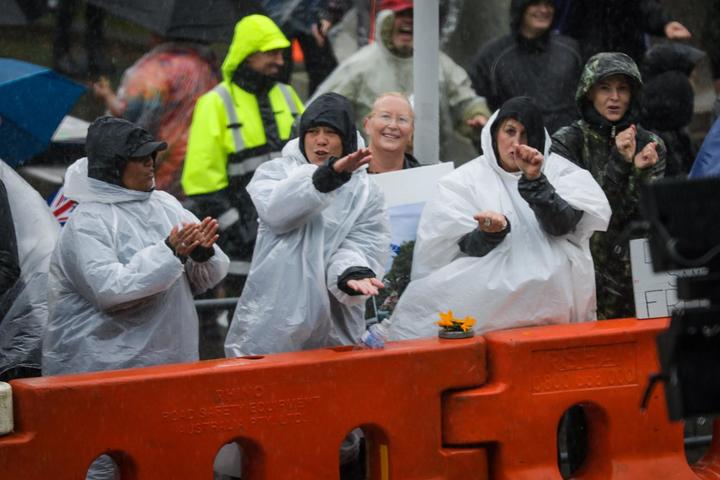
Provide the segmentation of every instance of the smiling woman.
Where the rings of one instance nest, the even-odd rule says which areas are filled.
[[[419,166],[419,162],[407,151],[411,149],[412,138],[414,131],[414,115],[411,104],[403,94],[395,92],[391,92],[380,95],[375,101],[371,113],[364,119],[364,129],[370,143],[369,148],[372,155],[369,168],[369,173],[380,173],[404,169]]]

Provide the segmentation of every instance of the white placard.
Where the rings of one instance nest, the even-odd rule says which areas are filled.
[[[434,188],[438,180],[443,176],[452,171],[454,167],[451,161],[432,165],[372,175],[370,176],[384,193],[386,201],[388,207],[426,202],[434,192]]]
[[[385,197],[390,219],[391,235],[391,257],[395,256],[403,243],[415,240],[420,217],[424,206],[427,201],[433,194],[438,180],[454,168],[452,163],[441,163],[439,164],[373,175],[369,175],[381,189]],[[385,266],[388,270],[390,265]]]
[[[677,299],[677,278],[686,276],[697,275],[706,273],[706,269],[700,268],[657,273],[653,272],[648,239],[636,239],[630,241],[630,251],[636,318],[654,318],[670,316],[674,308],[696,306],[703,305],[701,301],[683,301]]]

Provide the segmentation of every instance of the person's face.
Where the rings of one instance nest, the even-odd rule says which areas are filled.
[[[500,156],[500,163],[503,169],[510,172],[520,171],[515,158],[515,146],[519,144],[527,145],[527,136],[524,125],[515,119],[510,118],[503,121],[498,129],[496,142],[498,152]]]
[[[542,0],[533,2],[527,6],[523,15],[522,24],[522,30],[524,34],[530,38],[534,38],[548,31],[551,27],[554,15],[554,5],[551,1],[545,0]]]
[[[623,75],[612,75],[601,80],[592,87],[588,95],[596,111],[603,117],[612,122],[616,122],[623,118],[629,107],[631,96],[631,87],[627,78]]]
[[[392,42],[395,48],[401,51],[411,52],[413,47],[413,9],[407,9],[394,14],[394,21],[392,33]]]
[[[155,186],[154,171],[154,160],[152,155],[148,155],[143,157],[132,158],[128,160],[122,174],[121,181],[124,187],[131,190],[141,191],[146,192],[151,190]]]
[[[371,151],[376,149],[392,152],[400,151],[404,152],[411,140],[414,129],[413,122],[413,114],[410,106],[406,100],[398,97],[386,96],[376,102],[371,113],[364,122],[365,131],[369,139]]]
[[[256,52],[247,57],[246,61],[249,68],[265,76],[273,77],[279,74],[284,64],[283,53],[283,49],[276,49],[265,52]]]
[[[324,126],[317,126],[307,130],[304,137],[304,147],[305,153],[309,161],[316,165],[322,165],[330,156],[339,157],[342,155],[342,140],[340,136],[334,129]]]

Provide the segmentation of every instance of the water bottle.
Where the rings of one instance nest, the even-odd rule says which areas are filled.
[[[370,326],[363,334],[361,338],[362,343],[366,346],[372,349],[383,349],[386,339],[386,335],[382,326],[378,323],[377,323]]]

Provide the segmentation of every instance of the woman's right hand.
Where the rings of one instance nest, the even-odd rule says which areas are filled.
[[[183,223],[182,228],[178,225],[174,225],[168,237],[168,242],[173,249],[176,255],[181,256],[187,256],[201,243],[200,233],[198,230],[200,224]]]
[[[496,233],[504,230],[507,226],[507,220],[504,214],[487,210],[476,214],[472,217],[478,222],[478,227],[481,231],[489,233]]]
[[[616,134],[615,143],[618,150],[625,160],[629,163],[633,162],[633,159],[637,145],[636,139],[637,131],[635,125],[630,125],[630,127]]]

